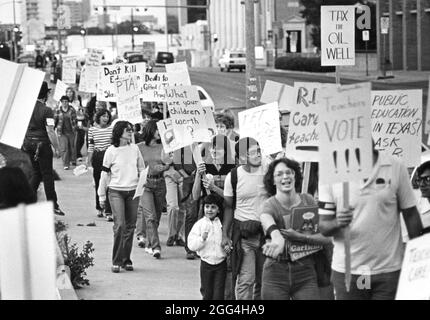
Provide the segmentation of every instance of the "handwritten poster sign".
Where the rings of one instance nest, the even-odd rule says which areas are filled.
[[[98,69],[101,65],[103,54],[103,50],[95,49],[89,49],[86,55],[85,63],[85,67],[82,71],[84,74],[83,80],[81,74],[81,81],[85,80],[85,84],[82,85],[86,90],[85,92],[97,93]]]
[[[84,65],[81,70],[80,78],[79,83],[79,88],[78,86],[79,91],[84,92],[89,92],[87,86],[87,77],[85,69],[86,69]]]
[[[167,119],[158,121],[157,125],[165,154],[178,150],[192,144],[192,139],[191,135],[187,132],[181,129],[180,127],[176,126],[174,121],[171,117]]]
[[[115,102],[117,101],[116,88],[116,81],[121,78],[125,77],[130,74],[136,75],[136,76],[141,88],[144,77],[146,70],[146,63],[142,63],[126,64],[120,64],[108,65],[99,67],[98,71],[97,96],[97,101],[108,101]]]
[[[285,84],[276,82],[269,80],[267,80],[260,99],[260,102],[266,104],[274,102],[278,102],[280,112],[281,111],[290,111],[292,105],[293,99],[291,98],[293,95],[293,87]]]
[[[146,73],[144,77],[144,82],[142,88],[142,92],[141,97],[142,101],[155,102],[166,102],[165,95],[165,89],[169,86],[168,77],[168,73]]]
[[[185,131],[180,135],[186,137],[186,132],[191,135],[193,142],[210,142],[210,137],[203,109],[201,103],[197,88],[194,86],[178,86],[176,87],[169,87],[165,90],[169,113],[178,129]]]
[[[166,64],[166,71],[168,74],[169,79],[168,79],[170,87],[171,86],[190,86],[191,84],[190,75],[189,77],[188,67],[185,61],[181,62],[168,64]]]
[[[355,65],[355,6],[321,6],[321,66],[336,66]]]
[[[319,115],[319,123],[320,145],[325,147],[319,149],[320,153],[320,163],[324,164],[324,169],[319,171],[319,178],[322,184],[330,184],[358,180],[369,177],[372,167],[371,118],[370,83],[358,84],[338,87],[328,86],[327,87],[321,86],[319,99],[322,109]]]
[[[391,91],[372,91],[371,95],[372,107],[371,120],[372,118],[372,134],[377,149],[398,157],[403,161],[406,166],[413,167],[420,164],[421,152],[422,126],[422,90],[395,90]]]
[[[289,156],[297,161],[319,162],[319,154],[318,150],[319,146],[319,138],[318,129],[319,113],[321,110],[321,105],[317,103],[317,96],[322,84],[316,83],[295,82],[292,92],[293,99],[290,117],[287,141],[286,151]]]
[[[247,110],[238,113],[240,134],[241,137],[252,137],[258,141],[264,155],[270,155],[282,151],[282,147],[280,133],[279,110],[277,101],[272,103],[260,106]]]
[[[63,57],[62,74],[62,81],[68,84],[75,84],[76,82],[77,62],[77,58],[75,57]]]
[[[139,98],[140,92],[141,87],[139,86],[139,82],[136,75],[131,74],[121,79],[115,80],[117,97],[118,119],[128,121],[133,124],[141,123],[143,119],[142,116],[141,107]]]
[[[58,79],[56,83],[56,85],[54,94],[53,99],[56,101],[60,101],[61,97],[65,95],[66,93],[67,88],[68,88],[67,84],[62,81]]]
[[[425,235],[407,242],[403,263],[399,280],[398,291],[397,289],[396,300],[430,300],[430,234]]]

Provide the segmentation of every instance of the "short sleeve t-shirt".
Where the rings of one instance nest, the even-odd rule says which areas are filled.
[[[240,221],[253,220],[259,221],[261,205],[267,197],[263,181],[265,173],[261,165],[256,173],[250,173],[246,171],[241,166],[237,170],[237,176],[238,178],[236,192],[236,204],[234,214],[234,218]],[[233,190],[231,180],[231,172],[226,177],[224,187],[224,197],[233,197]]]
[[[354,208],[352,221],[350,225],[351,245],[351,274],[360,274],[365,270],[371,274],[377,274],[397,271],[401,269],[403,254],[403,249],[400,222],[400,209],[406,209],[417,205],[406,167],[397,159],[380,153],[370,178],[365,181],[349,183],[350,206]],[[319,186],[320,215],[336,215],[336,208],[341,208],[343,196],[342,184],[335,184],[330,186],[324,185]],[[344,239],[341,232],[333,237],[334,249],[332,264],[332,269],[338,272],[345,273]]]
[[[26,134],[27,138],[39,139],[42,141],[49,142],[49,137],[46,130],[46,126],[50,125],[54,126],[54,117],[53,110],[41,102],[37,101],[32,115],[29,124]]]

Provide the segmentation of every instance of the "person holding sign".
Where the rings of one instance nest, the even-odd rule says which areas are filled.
[[[422,225],[416,205],[416,200],[410,183],[407,169],[401,161],[391,156],[373,149],[373,170],[371,176],[363,181],[349,181],[349,209],[345,210],[342,203],[343,195],[342,183],[319,186],[319,200],[320,230],[324,236],[333,237],[334,247],[332,266],[332,277],[337,299],[342,300],[393,300],[396,294],[402,261],[404,248],[402,242],[400,223],[400,211],[402,211],[410,239],[420,235],[422,231]],[[346,226],[350,226],[351,242],[351,287],[348,293],[345,287],[345,261],[344,236],[342,231]]]
[[[138,147],[134,144],[131,144],[133,130],[132,124],[126,121],[118,121],[115,125],[112,132],[112,144],[106,151],[104,156],[102,172],[98,192],[101,209],[105,207],[106,194],[107,186],[109,189],[108,194],[114,220],[114,225],[113,229],[114,233],[112,263],[112,273],[119,273],[121,267],[128,271],[133,271],[133,266],[131,258],[134,230],[136,226],[137,210],[139,198],[134,198],[140,175],[144,169],[144,164],[143,159]]]
[[[302,182],[302,176],[299,163],[293,160],[282,158],[271,163],[264,178],[265,189],[271,197],[265,201],[261,210],[260,219],[266,236],[270,238],[263,247],[263,254],[267,257],[263,267],[262,284],[262,300],[319,300],[320,298],[313,252],[294,261],[289,243],[294,241],[308,246],[329,244],[330,240],[324,237],[319,233],[302,233],[291,228],[291,216],[296,208],[307,207],[313,207],[317,208],[317,204],[311,195],[298,193]]]

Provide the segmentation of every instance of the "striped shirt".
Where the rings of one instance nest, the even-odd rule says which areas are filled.
[[[105,128],[101,128],[94,126],[90,128],[89,127],[88,136],[88,140],[89,144],[88,148],[88,152],[94,152],[94,150],[99,150],[101,151],[106,149],[111,145],[112,129],[114,129],[110,126]]]

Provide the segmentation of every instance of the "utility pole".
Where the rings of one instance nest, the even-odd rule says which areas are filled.
[[[208,30],[209,38],[208,36],[209,41],[208,42],[209,60],[209,67],[213,68],[212,55],[212,37],[211,28],[210,9],[211,0],[205,0],[207,1],[206,6],[206,16],[207,20]]]
[[[252,108],[257,106],[258,97],[257,99],[258,92],[256,74],[255,57],[255,31],[254,10],[254,6],[259,0],[244,0],[245,6],[245,20],[246,42],[246,109]]]
[[[165,8],[166,24],[165,28],[166,44],[166,52],[169,52],[169,44],[168,27],[168,5],[167,0],[165,0]]]
[[[132,50],[133,52],[135,47],[134,34],[134,20],[133,13],[134,9],[132,7],[131,10],[131,33],[132,37],[131,40],[132,46]]]
[[[57,10],[56,8],[57,14],[57,22],[58,40],[59,56],[59,60],[58,62],[60,66],[61,64],[61,48],[62,44],[61,35],[61,30],[59,26],[58,25],[58,21],[60,14],[58,9],[59,9],[60,4],[60,0],[56,0],[56,2]]]

